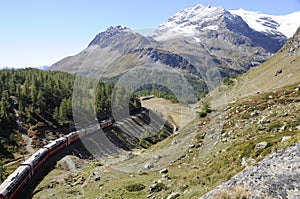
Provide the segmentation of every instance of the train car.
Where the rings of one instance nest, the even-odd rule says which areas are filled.
[[[65,136],[66,137],[68,141],[68,145],[69,145],[79,140],[80,138],[78,132],[76,131],[77,132],[72,132]]]
[[[111,119],[107,119],[107,120],[100,121],[100,127],[103,129],[112,125],[112,123],[113,123]]]
[[[85,129],[82,129],[75,132],[79,133],[78,134],[79,138],[81,138],[85,136],[87,132],[86,131]]]
[[[63,138],[59,138],[48,144],[43,147],[44,149],[45,147],[48,151],[48,158],[49,158],[57,153],[66,147],[67,147],[68,144],[67,139],[66,137],[61,137]]]
[[[44,148],[42,148],[40,149],[28,158],[25,162],[21,163],[21,165],[29,165],[31,170],[31,174],[33,175],[34,174],[44,165],[48,158],[48,150]]]
[[[21,165],[0,185],[0,198],[3,199],[13,199],[17,197],[17,196],[24,187],[28,182],[30,180],[31,176],[30,166],[26,165]]]

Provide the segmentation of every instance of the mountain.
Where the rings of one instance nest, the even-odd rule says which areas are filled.
[[[260,64],[280,49],[287,40],[286,36],[279,32],[275,34],[271,34],[254,30],[239,16],[228,11],[221,7],[215,7],[198,5],[194,7],[185,9],[171,16],[168,21],[160,25],[154,32],[152,36],[147,36],[137,33],[126,27],[120,26],[110,27],[105,31],[98,34],[96,36],[85,49],[76,55],[65,58],[52,65],[49,70],[57,70],[97,77],[106,80],[115,80],[120,78],[130,70],[160,68],[171,71],[176,71],[183,75],[195,78],[198,82],[204,80],[210,89],[215,88],[220,82],[223,77],[243,73],[251,68]]]
[[[215,90],[210,94],[214,97],[222,95],[226,95],[228,101],[233,101],[244,96],[250,96],[259,93],[269,92],[283,87],[299,83],[300,74],[299,67],[300,61],[299,57],[300,53],[300,26],[295,33],[277,53],[258,67],[252,68],[246,73],[237,77],[234,81],[233,85],[227,88],[229,86],[223,85],[219,90]]]
[[[247,22],[248,25],[252,28],[257,31],[266,33],[267,34],[276,34],[281,33],[287,37],[289,38],[293,36],[293,35],[296,30],[300,25],[299,19],[300,15],[300,11],[296,12],[286,15],[272,15],[264,14],[260,12],[250,11],[248,11],[241,9],[237,10],[232,10],[228,11],[239,16],[243,18],[243,20]]]
[[[155,45],[156,41],[149,37],[145,37],[140,34],[134,32],[130,29],[125,27],[119,26],[114,27],[110,27],[105,31],[100,33],[89,43],[88,47],[81,52],[74,56],[67,57],[56,63],[51,66],[49,70],[60,70],[68,72],[76,73],[84,75],[98,75],[105,73],[107,74],[102,77],[109,77],[116,76],[131,68],[131,64],[132,65],[138,64],[136,59],[127,59],[125,60],[121,58],[128,57],[133,50],[146,47],[147,46]],[[115,64],[119,66],[118,70],[113,70],[109,75],[109,71],[105,71],[110,68],[108,67]],[[125,63],[118,63],[123,61]],[[124,69],[121,67],[124,66]]]
[[[253,137],[248,135],[243,142],[248,146],[248,150],[255,151],[255,157],[260,157],[259,161],[255,160],[251,155],[241,159],[240,164],[245,168],[240,172],[235,174],[205,195],[201,197],[202,199],[215,198],[299,198],[299,191],[300,185],[298,180],[300,174],[299,169],[300,147],[300,138],[299,136],[300,124],[299,116],[295,115],[299,111],[300,83],[299,85],[300,74],[299,69],[300,59],[300,26],[296,32],[276,54],[264,63],[233,80],[232,85],[222,86],[215,90],[211,94],[211,98],[215,99],[221,96],[227,96],[227,101],[223,105],[229,102],[225,111],[225,122],[223,132],[229,124],[234,126],[232,122],[236,120],[236,124],[231,134],[241,136],[240,132],[254,132]],[[269,151],[273,153],[263,158],[257,155],[265,147],[272,147],[274,141],[282,147]],[[239,151],[244,151],[243,146],[235,143]],[[264,142],[266,145],[260,148]],[[295,125],[289,122],[295,122]],[[283,135],[285,137],[276,137]]]
[[[74,157],[69,157],[60,161],[48,175],[44,177],[37,187],[32,192],[35,198],[59,196],[65,198],[73,198],[81,195],[87,198],[199,198],[222,183],[227,182],[219,187],[214,197],[207,194],[204,198],[299,198],[299,164],[300,120],[299,115],[300,107],[299,60],[300,42],[300,27],[295,33],[277,53],[262,64],[235,78],[229,79],[233,82],[221,86],[214,90],[209,97],[212,103],[207,105],[212,107],[213,111],[199,116],[164,140],[148,149],[130,151],[92,161],[84,160]],[[213,72],[212,66],[224,67],[225,60],[207,50],[204,43],[197,42],[193,36],[179,34],[174,37],[159,41],[149,37],[143,37],[124,27],[113,27],[97,36],[84,51],[68,60],[71,63],[88,68],[88,63],[99,60],[94,66],[103,66],[106,77],[112,77],[117,74],[122,75],[118,70],[127,71],[137,66],[133,64],[143,64],[138,67],[154,67],[153,63],[160,63],[159,67],[168,67],[180,72],[196,76],[199,68],[203,67]],[[180,112],[182,117],[190,117],[189,113],[203,110],[184,105],[184,109],[174,108],[179,104],[170,104],[166,103],[153,103],[160,110],[167,109]],[[231,27],[226,19],[219,22],[225,30],[216,33],[225,36],[237,34],[239,26]],[[219,112],[217,108],[213,102],[218,98],[222,99],[221,104],[227,106]],[[146,47],[136,47],[126,39],[135,42],[145,42]],[[123,127],[131,130],[132,122],[123,120]],[[114,134],[109,131],[108,136],[125,135],[116,130]],[[240,21],[239,25],[245,27],[242,18],[237,17]],[[224,41],[235,47],[227,38],[222,37]],[[147,132],[138,128],[130,132]],[[203,36],[200,30],[195,37]],[[244,41],[252,42],[248,36]],[[103,59],[110,65],[102,64]],[[94,142],[93,138],[89,137],[90,143]],[[232,52],[232,58],[238,52]],[[227,101],[223,100],[223,96],[227,97]],[[122,41],[115,40],[123,37]]]
[[[228,99],[221,102],[226,108],[218,109],[212,105],[213,112],[198,117],[182,126],[173,134],[160,143],[153,145],[148,149],[130,151],[88,162],[75,157],[69,156],[74,162],[76,170],[69,166],[66,160],[62,159],[57,165],[39,184],[33,191],[34,198],[58,196],[65,198],[73,198],[81,194],[86,198],[184,198],[289,198],[299,198],[300,185],[299,181],[300,173],[300,120],[299,116],[300,106],[299,38],[300,32],[300,27],[292,38],[291,37],[281,50],[261,65],[236,78],[231,79],[232,83],[216,88],[217,95],[208,96],[211,102],[228,94]],[[168,103],[164,100],[159,103],[159,99],[153,99],[152,104],[155,110],[168,110],[170,116],[174,117],[175,112],[179,112],[183,118],[188,118],[192,112],[199,112],[201,109],[187,107],[177,110],[178,104]],[[126,125],[131,126],[127,121],[123,121]]]
[[[242,18],[237,15],[235,15],[221,7],[215,7],[199,5],[195,7],[185,9],[175,14],[169,18],[168,22],[161,24],[154,34],[154,38],[159,40],[166,39],[170,37],[176,37],[176,35],[192,36],[197,42],[205,42],[209,46],[215,45],[217,43],[210,43],[206,40],[211,40],[213,41],[219,38],[218,43],[221,39],[226,41],[229,44],[236,46],[248,47],[258,46],[263,48],[269,52],[273,53],[280,49],[286,40],[286,37],[278,31],[276,39],[271,35],[266,35],[251,28],[249,26]]]

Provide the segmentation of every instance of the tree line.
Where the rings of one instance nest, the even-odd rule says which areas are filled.
[[[106,119],[111,116],[111,97],[116,85],[110,82],[106,83],[94,79],[78,76],[63,72],[53,71],[45,71],[29,68],[31,69],[22,69],[16,70],[10,69],[0,70],[0,156],[0,160],[12,159],[14,153],[20,151],[21,141],[21,130],[25,133],[30,129],[37,127],[43,122],[44,126],[59,128],[70,125],[73,121],[73,115],[72,104],[78,103],[86,109],[96,109],[94,111],[98,120]],[[75,81],[80,82],[80,89],[75,91],[84,93],[85,96],[75,101],[72,99]],[[139,100],[132,94],[129,103],[130,110],[135,110],[140,108]],[[120,92],[118,98],[125,97],[124,92]],[[120,90],[126,90],[126,87]],[[38,128],[36,130],[42,130]]]

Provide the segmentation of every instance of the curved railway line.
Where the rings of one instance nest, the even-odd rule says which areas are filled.
[[[104,129],[112,125],[113,123],[112,119],[108,119],[100,122],[100,124],[93,125],[83,129],[73,132],[71,132],[63,137],[57,139],[44,146],[34,153],[26,160],[11,174],[8,177],[0,186],[0,199],[14,199],[18,197],[20,193],[29,183],[33,177],[40,176],[36,175],[47,162],[53,162],[48,160],[57,157],[56,154],[59,154],[64,149],[93,132],[100,128]]]
[[[101,121],[99,124],[89,126],[87,128],[72,132],[47,144],[34,153],[19,166],[0,186],[0,199],[7,199],[24,198],[24,196],[31,199],[38,190],[34,190],[38,184],[55,166],[57,161],[68,155],[76,153],[82,158],[94,156],[94,158],[100,158],[104,155],[116,153],[120,152],[122,150],[129,150],[135,147],[137,141],[146,130],[151,137],[161,130],[162,125],[166,127],[169,136],[173,131],[173,125],[163,121],[158,115],[151,113],[152,117],[149,117],[149,110],[145,109],[135,116],[131,116],[131,119],[126,118],[121,121],[113,123],[113,120],[109,119]]]

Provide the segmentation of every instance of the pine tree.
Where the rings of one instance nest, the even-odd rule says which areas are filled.
[[[5,168],[3,163],[0,159],[0,183],[4,181],[5,180],[7,175],[6,168]]]
[[[5,90],[2,93],[2,95],[0,103],[0,112],[1,120],[2,118],[5,122],[9,122],[10,120],[10,116],[9,112],[10,110],[10,106],[8,92],[9,91]]]
[[[57,107],[55,107],[53,114],[53,119],[58,122],[59,122],[59,116],[60,118],[59,113],[59,108]]]

